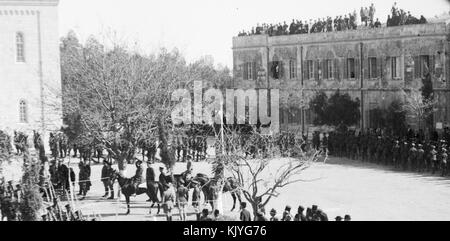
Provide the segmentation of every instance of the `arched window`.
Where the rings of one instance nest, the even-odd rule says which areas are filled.
[[[25,62],[25,48],[24,37],[23,33],[19,32],[16,35],[16,61],[19,62]]]
[[[25,100],[21,100],[19,106],[19,118],[21,123],[28,123],[28,113],[27,102]]]

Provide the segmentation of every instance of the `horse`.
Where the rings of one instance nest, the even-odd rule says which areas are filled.
[[[110,180],[111,180],[113,184],[117,178],[118,182],[122,193],[124,194],[126,201],[127,206],[127,210],[126,215],[130,215],[130,198],[133,194],[134,195],[148,194],[147,189],[148,188],[142,188],[138,187],[132,178],[128,178],[124,177],[116,170],[114,170],[111,174]]]
[[[206,203],[208,201],[214,211],[214,200],[217,200],[218,186],[218,180],[214,178],[210,178],[206,175],[200,173],[191,179],[201,184],[200,185],[201,189],[204,195]],[[233,199],[233,206],[231,212],[235,210],[236,206],[236,201],[239,200],[239,203],[242,202],[240,187],[239,182],[234,178],[230,177],[225,179],[224,185],[221,191],[224,193],[230,192]],[[192,181],[184,183],[189,188],[187,189],[193,188]],[[181,178],[181,175],[178,176]]]
[[[162,200],[164,189],[160,182],[154,181],[155,177],[155,175],[154,171],[152,167],[148,167],[147,170],[146,176],[147,192],[148,197],[149,195],[149,199],[148,201],[152,202],[149,212],[151,215],[151,211],[155,204],[159,205],[158,206],[158,214],[160,213],[161,201],[158,197],[158,193],[159,193]]]
[[[17,155],[23,154],[24,153],[26,148],[27,148],[28,142],[27,140],[28,136],[21,132],[14,132],[14,143],[17,151]]]

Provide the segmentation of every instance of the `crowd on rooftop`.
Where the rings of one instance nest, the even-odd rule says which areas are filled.
[[[329,16],[324,18],[320,18],[314,21],[311,19],[308,21],[293,19],[289,26],[286,22],[274,24],[258,24],[249,31],[242,30],[244,31],[239,32],[238,37],[243,36],[259,35],[263,34],[271,36],[275,36],[301,34],[315,33],[339,31],[354,30],[358,29],[358,14],[355,9],[353,12],[333,18]],[[387,27],[415,24],[423,24],[427,22],[423,15],[419,18],[412,16],[410,12],[402,9],[398,10],[397,3],[394,3],[391,13],[388,17],[386,24]],[[383,25],[378,18],[375,18],[376,9],[373,3],[368,7],[361,7],[360,13],[360,23],[359,27],[368,28],[379,28]]]

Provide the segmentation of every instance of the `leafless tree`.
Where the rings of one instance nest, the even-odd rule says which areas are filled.
[[[224,138],[224,142],[219,145],[220,149],[217,159],[212,163],[217,177],[226,180],[225,175],[231,175],[240,185],[240,190],[243,194],[245,198],[251,205],[255,214],[261,207],[265,207],[272,199],[279,196],[279,191],[287,186],[298,182],[305,181],[301,177],[302,172],[309,168],[313,164],[319,161],[321,153],[314,150],[306,152],[301,148],[302,140],[298,139],[287,148],[291,156],[287,158],[281,158],[281,152],[278,147],[279,136],[265,136],[260,134],[255,130],[247,135],[243,135],[237,131],[227,128],[223,132]]]
[[[432,99],[426,99],[420,90],[415,88],[407,90],[402,90],[402,95],[405,100],[403,104],[403,109],[411,119],[418,121],[418,128],[421,129],[423,123],[425,123],[426,119],[435,112],[435,108],[436,102]]]

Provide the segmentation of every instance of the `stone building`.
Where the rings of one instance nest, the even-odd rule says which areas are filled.
[[[361,117],[359,128],[365,129],[371,127],[371,110],[378,108],[387,108],[393,100],[402,98],[400,90],[406,88],[421,88],[422,78],[428,67],[432,72],[434,93],[438,102],[434,120],[438,127],[450,125],[449,103],[450,103],[448,76],[450,71],[449,50],[450,25],[442,22],[429,24],[399,26],[395,27],[309,34],[274,36],[260,35],[237,37],[233,39],[234,86],[241,88],[271,88],[280,89],[281,97],[287,105],[281,105],[280,122],[282,130],[293,128],[305,130],[312,126],[313,114],[302,101],[298,102],[292,101],[293,97],[310,96],[317,91],[323,91],[329,95],[337,91],[346,92],[354,99],[358,98],[361,103]],[[407,120],[414,126],[414,120]]]
[[[58,18],[58,6],[59,0],[0,0],[0,129],[11,134],[16,130],[29,133],[29,141],[32,141],[32,131],[36,130],[44,134],[45,143],[47,144],[49,131],[59,130],[62,125],[61,94],[61,79],[59,49]]]

